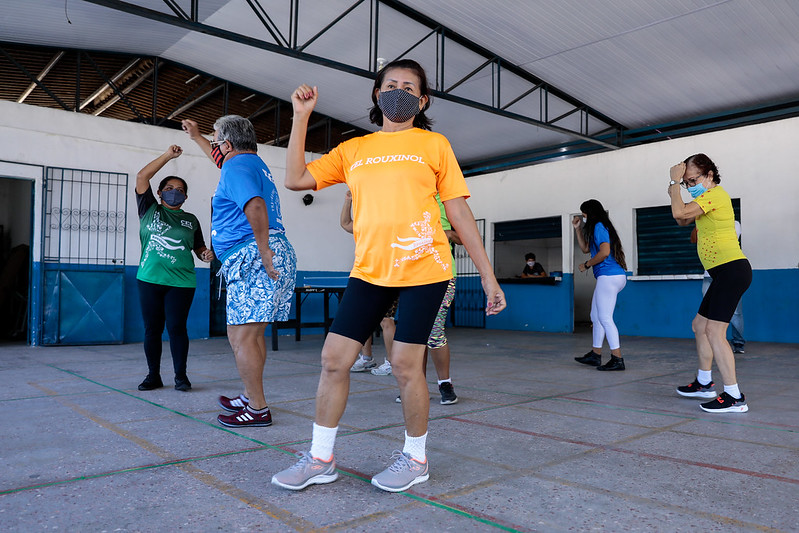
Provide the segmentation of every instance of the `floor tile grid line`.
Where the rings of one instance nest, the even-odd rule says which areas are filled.
[[[642,409],[626,406],[622,404],[614,404],[588,399],[579,398],[567,396],[551,398],[555,401],[563,401],[573,403],[589,404],[609,409],[639,412],[667,416],[673,416],[684,417],[700,421],[733,426],[760,429],[764,429],[773,431],[795,433],[799,432],[799,426],[767,422],[753,423],[745,423],[722,418],[711,418],[698,414],[698,416],[689,415],[676,411],[661,409]],[[676,396],[674,400],[685,402],[690,401]],[[746,417],[748,418],[752,415],[747,413]]]
[[[192,461],[185,461],[174,465],[184,473],[210,488],[228,496],[236,499],[276,520],[296,529],[307,530],[312,528],[313,524],[293,514],[287,510],[276,506],[231,484],[220,479],[203,470]],[[56,401],[97,424],[103,428],[116,434],[148,452],[161,458],[173,461],[174,454],[150,441],[66,399],[61,398]],[[46,392],[55,392],[42,388]],[[297,529],[298,525],[303,526]]]
[[[724,437],[725,441],[763,446],[770,448],[784,449],[794,451],[799,451],[799,448],[795,447],[768,442],[754,441]],[[577,419],[590,421],[597,420],[593,417],[587,416],[579,416],[572,413],[566,414],[558,411],[532,406],[520,406],[534,412],[562,416],[567,416],[571,419]],[[726,425],[757,429],[773,429],[768,427],[746,424],[726,422]],[[627,427],[647,428],[648,426],[631,422],[615,421],[611,423],[622,426]],[[717,420],[710,420],[698,417],[694,418],[689,417],[682,420],[686,423],[693,422],[724,422]],[[680,431],[670,429],[675,433],[691,436],[706,436],[703,434],[686,430]],[[664,414],[644,411],[631,408],[624,408],[618,407],[615,409],[620,410],[659,415]],[[778,429],[776,431],[785,431],[789,433],[795,433],[793,431]],[[665,416],[673,416],[670,413]],[[670,428],[674,426],[664,426]],[[714,438],[711,434],[709,437]]]
[[[747,528],[762,531],[780,531],[780,530],[759,524],[742,521],[734,518],[703,511],[697,511],[689,508],[667,503],[661,500],[643,497],[586,484],[582,484],[568,480],[539,473],[541,469],[573,461],[576,457],[603,451],[602,447],[594,447],[570,456],[555,460],[526,469],[509,469],[508,473],[476,483],[466,487],[462,487],[451,492],[437,495],[427,495],[420,492],[418,487],[414,492],[422,496],[437,501],[446,501],[448,505],[459,506],[449,500],[491,487],[500,482],[506,483],[509,478],[521,479],[529,476],[566,486],[571,486],[592,492],[606,494],[618,499],[654,505],[660,508],[692,515],[702,518],[711,520],[724,525],[739,528]],[[650,431],[645,434],[640,434],[617,441],[617,444],[639,439],[645,436],[661,433],[690,422],[690,420],[676,421],[672,425]],[[548,530],[555,530],[559,524],[549,523],[540,525]],[[472,457],[455,454],[465,460],[476,460]],[[507,466],[491,462],[492,465],[502,468]],[[565,531],[573,528],[564,528]]]
[[[55,369],[66,373],[116,392],[160,408],[172,413],[176,414],[211,427],[215,428],[251,441],[261,445],[265,448],[271,449],[285,453],[293,453],[285,448],[273,445],[248,437],[227,429],[196,418],[151,401],[147,400],[123,390],[106,385],[71,371],[52,365],[46,365]],[[484,518],[473,516],[461,510],[444,506],[438,502],[429,501],[429,504],[449,511],[458,514],[468,516],[473,519],[500,529],[506,529],[502,524],[494,524]],[[366,483],[370,483],[370,479],[362,475],[357,476]],[[427,501],[424,498],[416,497],[420,501]],[[410,497],[411,495],[404,491],[402,494]],[[342,470],[342,472],[350,476],[350,473]],[[75,478],[74,481],[79,481],[79,478]],[[516,531],[512,529],[508,531]]]
[[[572,444],[610,451],[663,461],[711,469],[718,471],[730,472],[757,478],[773,480],[790,484],[799,485],[799,479],[731,467],[656,454],[636,451],[603,444],[595,443],[524,430],[477,421],[454,417],[450,419],[468,424],[478,425],[482,427],[489,427],[500,430]]]
[[[602,494],[625,501],[657,505],[658,507],[675,512],[687,514],[700,518],[714,521],[726,527],[728,531],[739,531],[747,529],[772,533],[781,533],[785,530],[763,525],[705,511],[697,510],[665,502],[661,499],[656,499],[615,491],[598,486],[581,483],[543,474],[531,469],[524,474],[540,480],[564,485],[598,494]]]

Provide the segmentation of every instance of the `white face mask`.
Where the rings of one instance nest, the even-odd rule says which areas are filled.
[[[535,261],[529,260],[531,261],[527,261],[527,266],[532,267],[535,265]]]
[[[582,221],[585,225],[587,222],[587,217],[583,216],[582,219]]]

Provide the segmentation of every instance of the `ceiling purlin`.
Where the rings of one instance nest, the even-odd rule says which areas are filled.
[[[22,65],[15,60],[4,48],[0,48],[0,52],[18,69],[27,77],[31,80],[31,82],[40,88],[61,106],[65,110],[69,111],[71,109],[64,102],[38,79],[32,74]]]
[[[36,87],[38,82],[42,82],[49,72],[64,55],[65,51],[61,50],[55,55],[53,57],[37,76],[35,81],[31,83],[17,100],[17,103],[24,103],[25,99],[31,94]]]
[[[100,98],[106,90],[112,89],[108,83],[104,83],[99,87],[88,97],[84,101],[80,103],[79,110],[82,110],[90,104],[96,99],[104,100],[106,98]],[[134,58],[113,76],[111,78],[112,82],[116,83],[132,69],[136,65],[141,61],[141,58]]]
[[[429,35],[435,34],[442,40],[442,46],[438,47],[436,60],[442,71],[445,58],[443,53],[444,41],[449,40],[487,59],[486,64],[493,64],[492,79],[492,90],[499,84],[500,68],[533,85],[544,101],[543,108],[548,109],[547,101],[550,95],[580,111],[587,118],[580,121],[580,128],[574,129],[558,125],[544,116],[535,117],[521,112],[511,112],[504,107],[492,96],[489,104],[437,89],[431,92],[436,97],[506,118],[560,133],[610,149],[619,149],[624,126],[591,108],[565,92],[544,82],[522,68],[503,59],[426,16],[394,0],[372,0],[374,12],[369,30],[370,38],[377,35],[378,7],[382,4],[408,18],[433,30]],[[119,0],[84,0],[90,3],[182,28],[334,69],[372,80],[377,66],[377,51],[373,48],[371,71],[353,65],[303,52],[304,47],[277,44],[202,23],[188,20]],[[609,142],[588,134],[583,127],[589,116],[617,130],[616,138]],[[255,0],[247,0],[257,15],[259,9],[265,14],[264,8]],[[335,25],[340,16],[314,37],[314,39]],[[295,14],[294,26],[299,23]],[[293,35],[288,41],[297,40]]]
[[[145,120],[144,116],[140,114],[134,104],[129,100],[124,92],[118,88],[115,82],[108,78],[101,68],[97,64],[92,57],[87,53],[82,54],[87,58],[94,68],[97,73],[114,92],[129,108],[136,116],[140,121],[144,122]]]

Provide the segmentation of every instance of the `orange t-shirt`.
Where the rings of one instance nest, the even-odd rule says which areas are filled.
[[[353,232],[356,244],[354,265],[351,276],[379,286],[415,286],[449,280],[453,277],[449,244],[441,224],[439,207],[435,197],[438,192],[442,201],[470,196],[465,180],[449,143],[444,136],[425,130],[415,128],[398,132],[377,132],[343,142],[323,157],[308,164],[308,169],[316,181],[316,190],[338,183],[346,183],[352,192]]]

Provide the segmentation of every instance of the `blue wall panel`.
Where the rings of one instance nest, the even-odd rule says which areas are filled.
[[[571,333],[573,329],[573,282],[571,274],[563,274],[563,280],[554,285],[511,283],[501,285],[506,297],[508,308],[497,315],[486,318],[486,328],[520,331],[565,332]]]
[[[614,316],[621,335],[692,338],[691,322],[697,311],[701,300],[701,280],[666,280],[662,281],[629,281],[619,297],[619,305]],[[799,300],[799,269],[782,269],[778,270],[754,270],[752,284],[743,297],[744,335],[747,341],[799,343],[799,316],[796,311]]]
[[[187,325],[189,339],[204,338],[209,337],[210,311],[210,269],[196,269],[197,279],[197,287],[188,318]],[[124,343],[142,342],[144,337],[144,331],[140,305],[138,287],[136,278],[138,266],[125,266],[125,320]],[[168,337],[165,331],[163,339],[167,341]]]
[[[701,300],[701,280],[631,281],[619,296],[615,319],[622,335],[687,338],[693,337],[690,325]],[[746,339],[751,341],[799,343],[799,315],[796,310],[799,299],[799,269],[754,270],[752,284],[743,299]],[[553,286],[537,285],[502,285],[510,306],[499,315],[487,318],[486,328],[531,331],[572,332],[573,288],[571,274],[563,274],[563,281]],[[188,326],[190,338],[206,338],[209,330],[210,269],[198,269],[198,287],[190,313]],[[125,269],[125,323],[124,342],[141,342],[144,337],[136,283],[136,265]],[[31,279],[31,341],[35,346],[41,342],[41,264],[34,261]],[[309,321],[322,321],[322,295],[310,295],[303,306],[303,319]],[[321,271],[298,271],[298,285],[302,284],[305,277],[347,276],[348,272]],[[304,329],[303,334],[322,333],[322,328]],[[337,299],[331,297],[331,316],[336,311]],[[281,334],[292,335],[292,330],[281,330]]]

